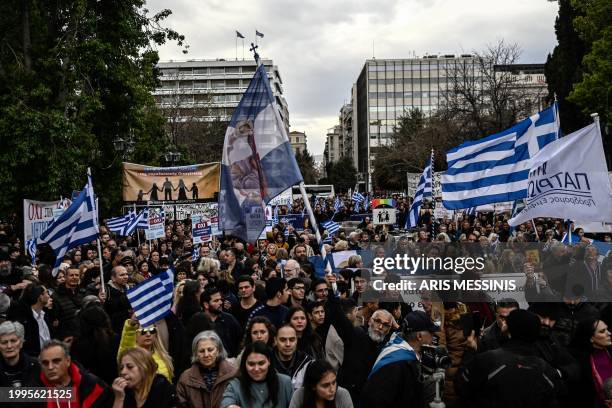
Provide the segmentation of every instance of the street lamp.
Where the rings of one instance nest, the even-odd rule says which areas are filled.
[[[180,161],[182,155],[180,152],[176,151],[170,151],[166,153],[165,152],[164,157],[167,163],[170,163],[173,167],[175,163]]]

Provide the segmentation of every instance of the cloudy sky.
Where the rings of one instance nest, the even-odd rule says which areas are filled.
[[[159,48],[161,60],[178,59],[236,58],[235,31],[240,31],[245,37],[245,58],[252,58],[248,51],[248,44],[255,39],[256,28],[266,36],[259,41],[262,58],[271,58],[278,67],[284,82],[284,92],[289,106],[291,130],[306,131],[308,138],[308,148],[314,155],[323,153],[326,130],[337,124],[340,107],[350,98],[351,88],[367,58],[401,58],[431,54],[459,54],[479,50],[502,39],[519,45],[523,51],[521,62],[542,64],[555,45],[554,23],[558,8],[557,2],[542,0],[278,0],[147,0],[147,7],[152,13],[169,7],[174,14],[166,20],[166,25],[185,35],[190,46],[187,56],[174,43]],[[242,47],[239,41],[238,57],[242,59]]]

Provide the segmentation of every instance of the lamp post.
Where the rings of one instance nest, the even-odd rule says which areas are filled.
[[[182,155],[180,152],[176,151],[170,151],[164,154],[164,156],[166,162],[171,164],[171,166],[172,166],[176,165],[174,164],[180,161]]]

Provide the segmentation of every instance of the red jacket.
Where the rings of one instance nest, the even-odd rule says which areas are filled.
[[[72,381],[73,401],[63,400],[58,400],[48,399],[46,405],[47,408],[91,408],[104,407],[112,405],[114,399],[112,391],[104,382],[94,375],[81,368],[72,361],[69,371]],[[41,384],[48,388],[54,388],[54,386],[46,377],[41,370],[40,377]]]

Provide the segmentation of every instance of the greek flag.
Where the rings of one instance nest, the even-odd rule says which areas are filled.
[[[369,209],[370,203],[369,197],[367,195],[366,198],[364,202],[364,211],[367,213]]]
[[[275,206],[273,212],[272,220],[273,226],[278,224],[279,222],[279,217],[278,206]]]
[[[476,207],[471,207],[467,209],[466,210],[465,212],[467,216],[475,216],[476,214]]]
[[[260,37],[261,38],[265,37],[263,36],[265,35],[257,30],[256,31],[256,36]]]
[[[333,221],[329,220],[329,221],[322,222],[322,224],[321,224],[326,231],[327,229],[328,234],[331,235],[335,234],[340,228],[340,224],[337,223]]]
[[[531,166],[530,161],[538,151],[551,142],[557,139],[560,131],[557,107],[556,103],[547,109],[534,115],[499,133],[474,141],[466,142],[447,152],[448,169],[442,176],[442,186],[443,204],[448,209],[461,209],[486,204],[526,198],[529,172]]]
[[[237,38],[245,39],[243,38],[245,38],[240,32],[236,30],[236,34]]]
[[[391,337],[378,356],[368,378],[374,374],[381,368],[389,364],[401,361],[413,361],[417,360],[416,354],[411,346],[401,337],[395,332]]]
[[[130,236],[137,228],[144,229],[148,229],[148,209],[144,209],[136,215],[135,211],[131,211],[123,216],[112,218],[107,221],[107,226],[110,231],[122,236]]]
[[[405,229],[408,229],[416,227],[418,223],[420,210],[424,197],[432,197],[432,158],[430,157],[424,169],[418,184],[413,202],[410,208],[408,217],[406,217],[406,222]]]
[[[272,199],[292,186],[299,184],[303,179],[298,166],[273,94],[265,67],[259,64],[254,76],[233,114],[226,132],[222,156],[219,199],[219,212],[220,228],[227,234],[252,242],[257,240],[265,226],[265,207]]]
[[[106,225],[111,232],[124,236],[129,234],[124,233],[125,229],[135,217],[133,210],[128,212],[128,213],[122,216],[111,218],[107,220]]]
[[[355,201],[354,209],[354,213],[358,214],[360,209],[359,207],[359,203],[360,203],[358,200],[356,203]]]
[[[353,201],[360,203],[364,201],[365,201],[365,197],[360,193],[356,191],[356,192],[353,193],[352,198]]]
[[[173,292],[173,273],[168,270],[146,280],[134,287],[128,290],[127,295],[129,301],[142,328],[147,327],[166,316],[171,311]]]
[[[99,232],[97,216],[97,210],[94,201],[94,192],[90,176],[88,176],[88,183],[68,208],[48,228],[40,237],[36,243],[46,243],[51,247],[56,256],[53,272],[54,277],[55,276],[64,256],[68,250],[80,245],[88,243],[97,239]]]
[[[337,213],[344,205],[342,201],[338,198],[336,198],[334,205],[334,212]]]
[[[36,260],[37,250],[37,246],[36,239],[32,239],[27,241],[26,242],[26,247],[27,251],[31,258],[31,264],[35,266]]]
[[[136,228],[146,230],[150,229],[149,228],[149,212],[148,208],[145,208],[139,213],[137,222],[136,227]]]

